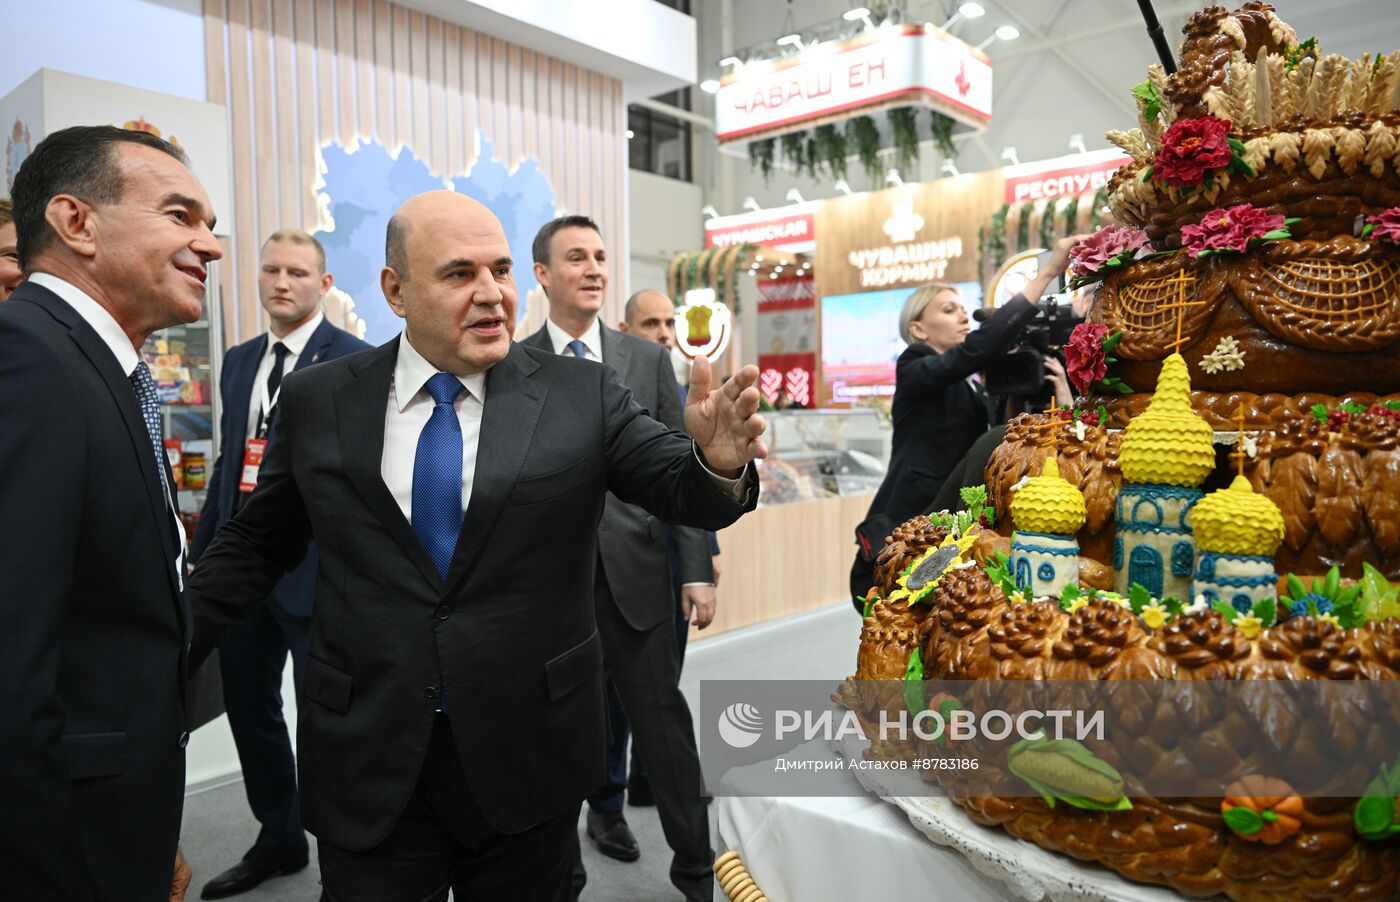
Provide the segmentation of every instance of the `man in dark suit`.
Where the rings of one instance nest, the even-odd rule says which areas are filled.
[[[713,894],[712,853],[691,713],[679,689],[679,660],[674,638],[674,612],[663,525],[646,511],[609,494],[598,532],[597,615],[608,675],[612,732],[608,780],[588,799],[587,832],[603,854],[624,861],[635,861],[641,853],[622,812],[626,781],[626,725],[630,725],[643,760],[653,767],[653,786],[663,827],[673,851],[672,880],[690,899],[709,899]],[[535,237],[533,249],[535,275],[549,298],[550,315],[545,325],[522,343],[548,352],[595,360],[610,365],[638,403],[671,428],[683,429],[683,414],[669,357],[660,346],[605,327],[598,318],[608,277],[606,250],[595,222],[584,216],[566,216],[546,224]],[[679,575],[688,592],[707,594],[713,611],[713,578],[707,541],[702,530],[677,527]],[[580,857],[575,888],[580,889],[584,879]]]
[[[247,799],[261,829],[253,846],[237,864],[210,880],[201,890],[201,899],[218,899],[246,892],[273,875],[295,873],[308,864],[308,845],[301,825],[293,750],[283,716],[281,690],[284,668],[290,651],[295,685],[300,688],[316,582],[316,556],[313,548],[296,568],[280,580],[266,601],[220,642],[218,662],[229,724],[238,752]],[[333,283],[320,242],[304,230],[284,229],[273,232],[261,249],[258,283],[260,301],[269,318],[269,331],[229,350],[221,373],[221,448],[189,554],[196,563],[221,525],[234,515],[256,485],[258,467],[273,425],[281,381],[287,373],[370,348],[368,344],[327,321],[322,310],[323,298]]]
[[[0,545],[0,875],[5,898],[21,901],[182,899],[191,874],[177,851],[184,787],[184,674],[190,619],[181,597],[182,538],[162,438],[156,384],[138,351],[151,331],[200,318],[208,263],[221,257],[208,197],[179,149],[149,134],[108,127],[76,127],[55,132],[37,145],[16,176],[12,191],[18,232],[18,256],[28,278],[0,308],[0,520],[9,538]]]
[[[716,609],[715,589],[720,577],[719,545],[713,532],[705,532],[712,563],[712,583],[709,587],[684,584],[681,577],[680,553],[675,530],[667,524],[665,531],[667,563],[672,576],[672,594],[675,600],[675,628],[679,662],[683,665],[691,621],[702,631],[712,622]],[[628,298],[617,330],[661,345],[670,355],[679,385],[677,389],[683,404],[688,378],[688,362],[685,369],[678,369],[675,361],[684,359],[674,352],[676,312],[674,302],[664,292],[644,288]],[[655,804],[650,782],[634,743],[628,758],[626,749],[629,730],[624,716],[613,724],[614,734],[610,741],[609,756],[610,785],[620,786],[626,782],[628,805],[649,806]],[[613,706],[613,691],[610,695],[610,715],[620,712],[620,704]]]
[[[313,367],[284,379],[276,429],[256,490],[205,553],[191,580],[196,623],[192,661],[206,656],[223,631],[249,614],[316,539],[320,570],[299,710],[299,776],[304,824],[317,836],[323,888],[330,902],[463,899],[482,900],[562,900],[569,896],[570,851],[581,799],[604,780],[603,650],[594,619],[593,594],[597,528],[609,490],[668,519],[717,529],[757,503],[752,458],[764,456],[753,367],[711,393],[708,368],[698,375],[685,411],[693,441],[648,417],[608,368],[511,344],[516,301],[508,241],[498,220],[482,204],[451,191],[434,191],[408,200],[390,221],[381,286],[392,309],[407,321],[404,335],[376,350]]]

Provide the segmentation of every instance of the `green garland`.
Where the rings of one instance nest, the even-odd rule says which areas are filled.
[[[946,159],[955,159],[957,155],[957,149],[952,138],[955,124],[953,119],[935,110],[931,110],[931,126],[934,143],[941,155]]]
[[[1007,257],[1007,251],[1005,231],[1006,223],[1010,210],[1010,203],[1005,203],[993,214],[988,234],[987,251],[992,261],[991,269],[993,273],[1003,265]]]
[[[765,185],[769,183],[774,169],[775,139],[768,138],[752,141],[748,146],[748,152],[751,165],[751,169],[757,169],[761,172]]]
[[[1055,199],[1050,199],[1046,203],[1040,226],[1039,235],[1040,245],[1047,250],[1053,246],[1056,232],[1055,227],[1057,212]]]
[[[977,282],[982,282],[986,277],[986,265],[990,256],[989,238],[987,225],[979,226],[977,237],[978,257]]]
[[[892,132],[892,139],[896,153],[896,164],[901,172],[915,172],[920,156],[918,127],[915,109],[907,107],[892,108],[888,114]]]
[[[847,141],[846,134],[834,124],[826,124],[815,127],[814,134],[816,151],[815,156],[825,165],[832,180],[845,179],[847,175]]]
[[[1063,209],[1064,231],[1064,236],[1069,236],[1075,234],[1077,230],[1077,222],[1079,206],[1083,195],[1075,195],[1065,205]]]
[[[1101,220],[1103,208],[1108,204],[1108,189],[1105,187],[1100,189],[1094,194],[1090,223],[1090,230],[1093,231],[1097,229]]]
[[[870,116],[856,116],[849,121],[847,127],[847,141],[853,148],[856,155],[872,186],[878,188],[882,180],[882,173],[879,158],[880,138],[878,129]]]
[[[814,136],[808,136],[805,142],[804,159],[806,172],[811,179],[815,180],[819,179],[818,168],[820,161],[817,154],[818,142]]]
[[[1030,214],[1034,202],[1026,202],[1020,205],[1020,217],[1018,223],[1016,252],[1024,251],[1029,247],[1030,239]]]
[[[791,164],[799,175],[805,167],[805,152],[806,148],[805,133],[801,132],[791,132],[780,136],[781,152],[784,159]]]

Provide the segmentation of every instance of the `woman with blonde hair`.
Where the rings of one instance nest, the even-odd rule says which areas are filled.
[[[0,198],[0,301],[6,300],[23,279],[23,273],[18,264],[17,236],[10,199]]]
[[[945,479],[992,420],[984,393],[968,378],[1008,351],[1038,311],[1039,299],[1067,266],[1069,249],[1084,236],[1074,236],[1057,242],[1050,261],[1027,284],[1025,289],[996,311],[976,332],[970,332],[969,314],[955,285],[936,283],[920,287],[906,300],[899,317],[899,334],[908,346],[896,361],[896,385],[892,405],[893,436],[890,464],[864,522],[855,530],[860,548],[850,577],[853,597],[861,596],[873,583],[873,560],[889,531],[908,518],[927,512]]]

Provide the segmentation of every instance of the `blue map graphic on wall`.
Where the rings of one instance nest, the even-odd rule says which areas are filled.
[[[336,286],[354,299],[354,314],[366,324],[364,339],[375,346],[391,339],[402,330],[403,321],[391,311],[380,290],[379,275],[383,265],[385,234],[389,218],[404,201],[424,191],[448,188],[478,200],[490,208],[502,221],[514,261],[518,301],[517,322],[525,317],[528,294],[537,286],[531,262],[531,243],[538,229],[557,215],[553,187],[535,159],[523,160],[513,172],[494,157],[493,144],[478,132],[479,153],[469,174],[446,180],[436,175],[405,145],[396,158],[379,142],[363,143],[351,152],[334,143],[322,147],[324,193],[335,228],[317,233],[326,250],[328,270],[334,275]]]

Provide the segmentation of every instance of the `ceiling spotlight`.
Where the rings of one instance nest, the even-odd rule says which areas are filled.
[[[775,279],[779,278],[779,273],[775,271],[775,272],[770,273],[770,279]]]
[[[951,158],[943,160],[941,167],[941,173],[950,176],[958,176],[960,173],[954,162]]]
[[[887,172],[885,180],[886,184],[898,187],[902,187],[904,182],[898,170],[891,167]]]
[[[847,21],[855,21],[859,20],[863,22],[866,29],[874,30],[875,26],[868,9],[864,7],[859,7],[843,13],[843,18]]]
[[[763,209],[753,196],[749,196],[744,199],[741,206],[745,209],[755,212],[759,212]]]
[[[1014,146],[1006,146],[1001,153],[1001,159],[1013,165],[1017,165],[1020,163],[1017,150]]]
[[[1004,41],[1012,41],[1017,39],[1021,36],[1019,30],[1013,26],[1008,24],[998,27],[994,32],[997,38]]]
[[[706,205],[702,207],[701,212],[709,219],[719,218],[720,215],[716,208],[712,205]]]
[[[718,61],[720,66],[729,66],[738,67],[742,66],[742,62],[738,57],[730,55]]]
[[[754,260],[755,264],[764,262],[765,257],[761,254],[755,256]],[[752,198],[748,198],[748,200],[753,200]]]
[[[796,204],[800,204],[804,202],[804,198],[796,187],[789,189],[786,194],[785,199]]]
[[[795,33],[779,37],[776,42],[779,46],[795,46],[799,52],[803,50],[804,46],[800,35]]]
[[[719,81],[715,79],[706,79],[701,82],[699,86],[702,91],[709,94],[716,94],[720,89],[721,85]]]
[[[630,128],[625,130],[624,135],[627,140],[630,140],[634,138],[634,131]]]
[[[980,4],[972,2],[962,4],[954,14],[943,24],[942,28],[946,30],[958,22],[963,20],[979,18],[984,15],[986,11]]]
[[[839,179],[833,184],[834,189],[847,196],[851,195],[852,191],[847,181],[844,179]]]
[[[1084,154],[1088,152],[1082,133],[1075,133],[1070,136],[1068,144],[1071,150],[1081,154]]]

